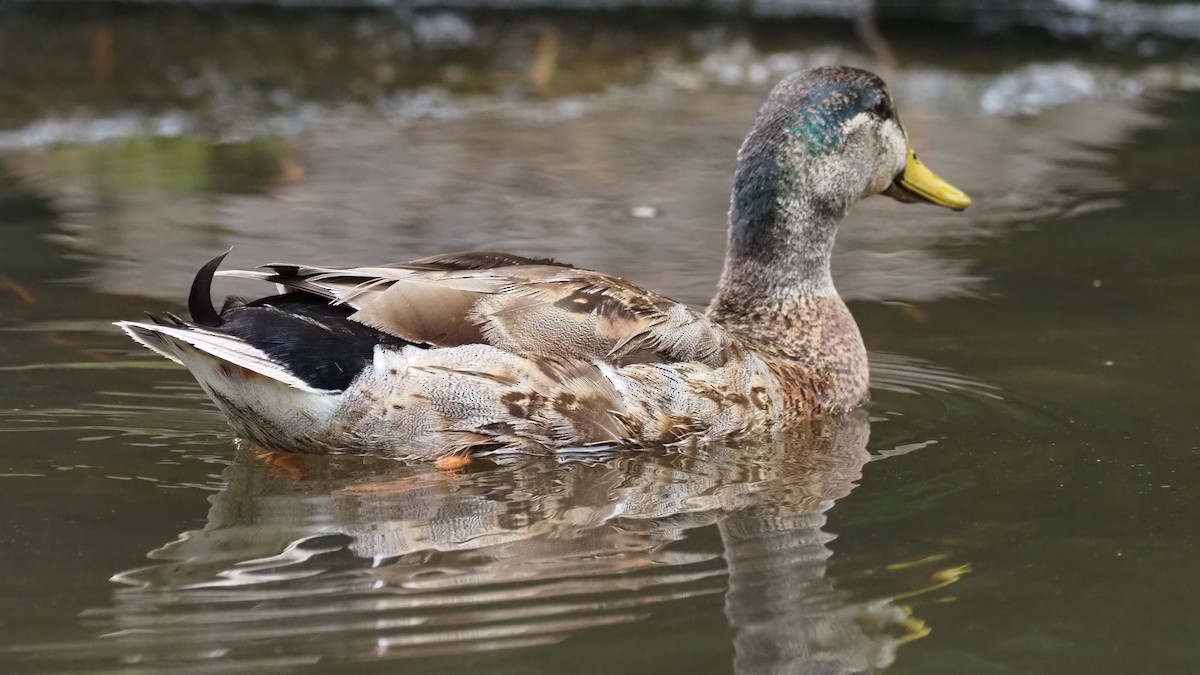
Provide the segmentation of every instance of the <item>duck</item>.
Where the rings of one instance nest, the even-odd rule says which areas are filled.
[[[847,66],[823,66],[790,74],[773,87],[738,152],[729,213],[726,254],[716,293],[707,308],[698,310],[614,276],[551,260],[491,251],[452,253],[375,266],[351,267],[275,263],[251,270],[218,270],[225,253],[203,265],[193,280],[187,303],[190,321],[171,314],[150,315],[150,320],[116,322],[134,341],[187,368],[243,440],[273,453],[364,452],[455,467],[476,457],[587,452],[592,449],[664,447],[684,443],[726,443],[781,434],[804,420],[853,410],[868,401],[868,358],[857,324],[833,285],[831,259],[837,226],[856,202],[875,194],[962,211],[972,200],[926,167],[916,156],[884,80],[871,72]],[[210,294],[215,275],[273,283],[278,292],[250,301],[231,298],[217,311]]]

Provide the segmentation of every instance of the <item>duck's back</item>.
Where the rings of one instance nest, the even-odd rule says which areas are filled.
[[[659,294],[646,291],[619,278],[544,260],[493,252],[472,252],[447,255],[376,267],[340,268],[284,264],[267,265],[267,271],[224,271],[221,275],[262,280],[352,311],[347,318],[404,341],[432,349],[483,343],[527,358],[599,359],[613,365],[650,361],[703,363],[716,366],[728,359],[737,340],[703,314]]]

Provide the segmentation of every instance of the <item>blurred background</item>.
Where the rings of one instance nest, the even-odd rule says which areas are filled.
[[[1139,0],[556,0],[0,2],[0,514],[0,670],[16,672],[193,672],[666,673],[1198,673],[1196,535],[1200,327],[1200,228],[1200,3]],[[818,425],[783,445],[474,467],[458,477],[368,457],[305,457],[280,467],[239,445],[186,373],[131,343],[110,324],[148,311],[181,311],[194,270],[230,245],[234,268],[276,261],[366,265],[480,247],[551,257],[614,274],[703,307],[720,272],[734,154],[769,88],[789,71],[834,62],[870,68],[888,80],[912,142],[929,166],[976,200],[965,214],[872,198],[857,207],[839,232],[834,275],[871,349],[873,400],[865,414]],[[261,292],[229,282],[214,292]]]
[[[911,135],[936,168],[969,191],[988,190],[969,221],[924,211],[903,213],[903,227],[844,233],[841,288],[853,298],[925,299],[976,290],[967,264],[904,243],[980,236],[1000,219],[1059,206],[1073,184],[1097,182],[1061,160],[1121,138],[1143,122],[1138,105],[1157,92],[1200,87],[1200,3],[981,0],[935,1],[358,3],[340,2],[7,3],[0,18],[0,174],[9,200],[26,199],[59,215],[61,242],[92,263],[88,275],[105,291],[179,296],[196,261],[236,244],[231,263],[311,256],[315,251],[331,262],[424,255],[449,248],[497,246],[641,273],[649,284],[670,264],[666,290],[701,304],[723,253],[723,219],[734,152],[769,85],[791,71],[828,62],[875,68],[891,83]],[[631,245],[578,247],[576,236],[600,230],[612,241],[631,233]],[[673,250],[680,236],[704,238],[691,252]],[[642,228],[612,226],[650,213]]]

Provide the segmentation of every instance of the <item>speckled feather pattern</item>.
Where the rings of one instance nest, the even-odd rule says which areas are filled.
[[[469,450],[477,454],[517,452],[543,453],[566,447],[670,444],[684,440],[733,439],[768,432],[782,421],[784,398],[768,367],[751,354],[736,363],[716,368],[699,364],[637,364],[616,368],[597,362],[520,357],[484,344],[445,349],[380,350],[375,366],[344,397],[331,438],[350,438],[349,446],[393,453],[399,447],[419,457]]]
[[[566,447],[659,445],[686,442],[717,442],[776,435],[802,420],[859,407],[869,395],[866,353],[857,326],[832,284],[830,260],[836,226],[855,201],[886,189],[904,167],[906,143],[882,81],[866,71],[831,66],[798,73],[782,81],[770,95],[739,152],[731,205],[729,245],[717,295],[703,313],[617,278],[548,261],[490,252],[454,254],[377,267],[346,268],[277,264],[258,271],[227,271],[223,275],[262,280],[345,311],[345,319],[385,333],[360,373],[343,391],[298,391],[284,362],[272,374],[259,350],[197,325],[183,342],[151,324],[127,322],[121,325],[139,342],[189,367],[242,436],[271,449],[368,451],[403,457],[438,458],[457,453],[547,453]],[[237,352],[252,371],[212,355]],[[302,420],[297,419],[297,397],[304,400]]]

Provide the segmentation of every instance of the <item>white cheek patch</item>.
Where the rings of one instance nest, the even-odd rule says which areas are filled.
[[[871,115],[865,112],[860,112],[843,123],[842,128],[842,138],[848,138],[852,133],[865,124],[871,119]]]
[[[881,157],[886,158],[882,163],[884,167],[891,167],[888,183],[905,168],[907,157],[907,143],[902,129],[894,119],[889,119],[879,123],[878,118],[868,112],[860,112],[845,122],[842,127],[842,138],[848,138],[859,128],[869,123],[877,123],[878,140],[881,150]]]
[[[895,120],[888,119],[882,127],[882,136],[881,140],[884,145],[887,156],[892,157],[893,167],[893,176],[897,175],[904,170],[907,160],[907,142],[902,129]]]
[[[886,190],[905,167],[907,159],[907,143],[902,129],[894,119],[880,120],[875,115],[865,112],[860,112],[845,122],[842,128],[843,138],[852,138],[855,131],[867,124],[865,140],[870,137],[869,161],[873,164],[869,169],[867,184],[862,196],[877,194]]]
[[[864,111],[856,114],[843,123],[840,130],[844,150],[848,152],[851,144],[866,154],[860,159],[870,163],[870,167],[864,167],[866,183],[862,196],[867,196],[885,191],[906,166],[908,146],[903,130],[895,119],[880,120],[876,115]]]

